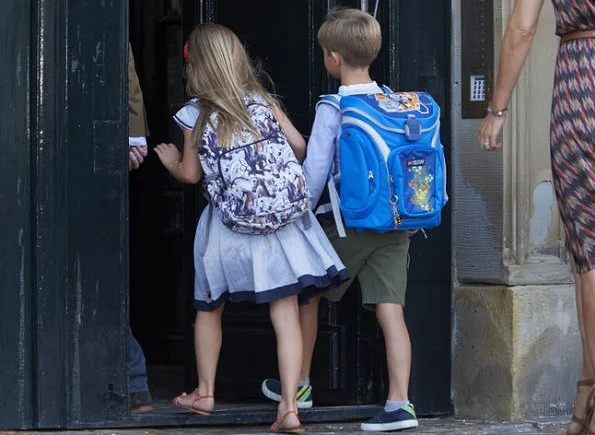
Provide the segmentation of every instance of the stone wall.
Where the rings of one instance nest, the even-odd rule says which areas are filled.
[[[570,414],[582,357],[579,340],[572,278],[563,245],[563,234],[555,202],[549,159],[549,115],[555,57],[558,43],[554,33],[554,19],[551,3],[545,2],[534,46],[512,99],[503,137],[503,151],[489,153],[480,151],[477,141],[477,129],[481,120],[462,120],[460,110],[460,37],[458,24],[454,26],[453,51],[453,116],[455,120],[453,138],[453,235],[454,281],[453,286],[452,395],[456,417],[496,420],[516,420],[544,416]],[[514,0],[495,0],[495,20],[496,62],[500,42]],[[454,0],[455,24],[460,11],[460,0]]]

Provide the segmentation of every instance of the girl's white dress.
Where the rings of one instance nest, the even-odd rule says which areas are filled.
[[[348,279],[347,271],[311,211],[295,221],[270,234],[257,235],[237,233],[225,226],[213,206],[209,205],[203,210],[197,226],[194,245],[195,282],[194,297],[195,307],[202,311],[212,311],[228,300],[235,302],[246,301],[257,303],[266,303],[291,295],[298,295],[300,303],[306,302],[309,297],[322,293]],[[173,118],[182,129],[193,129],[199,115],[195,100],[185,105]]]

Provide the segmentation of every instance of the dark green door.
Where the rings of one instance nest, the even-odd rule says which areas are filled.
[[[0,26],[3,30],[3,42],[0,46],[0,54],[10,68],[1,68],[0,73],[0,120],[0,220],[2,227],[0,234],[0,313],[0,347],[2,354],[0,358],[0,391],[11,393],[0,396],[0,429],[31,427],[35,417],[33,413],[33,342],[32,322],[33,310],[31,296],[32,225],[30,176],[32,171],[31,165],[29,111],[30,73],[31,64],[28,53],[31,42],[32,11],[30,3],[19,0],[8,0],[0,3]]]
[[[61,255],[56,260],[65,266],[64,285],[56,286],[60,298],[55,306],[67,320],[65,324],[55,326],[69,332],[63,341],[65,381],[60,388],[65,389],[68,426],[85,425],[95,422],[116,421],[128,414],[128,287],[128,151],[127,146],[128,124],[128,89],[127,80],[128,2],[81,2],[61,1],[56,13],[56,30],[63,33],[57,42],[66,46],[66,52],[56,59],[56,88],[60,106],[66,110],[57,117],[68,127],[55,139],[58,147],[53,159],[57,175],[57,224],[65,231],[57,233],[55,242],[60,248]]]
[[[57,428],[120,419],[127,413],[127,327],[128,322],[127,161],[126,143],[127,127],[126,75],[127,5],[121,2],[18,1],[8,0],[0,5],[1,26],[7,38],[0,47],[0,53],[7,66],[0,74],[0,105],[2,150],[0,154],[0,217],[3,227],[0,236],[0,346],[3,355],[0,361],[0,428]]]

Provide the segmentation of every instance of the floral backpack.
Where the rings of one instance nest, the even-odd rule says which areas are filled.
[[[247,234],[265,234],[273,232],[300,217],[310,209],[309,194],[302,169],[281,128],[271,109],[263,100],[247,97],[245,101],[254,125],[261,135],[257,138],[249,132],[233,135],[231,148],[225,150],[219,146],[216,133],[217,117],[214,113],[205,126],[201,141],[200,159],[205,173],[204,184],[224,224],[234,231]]]

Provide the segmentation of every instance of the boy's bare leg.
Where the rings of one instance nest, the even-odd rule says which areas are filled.
[[[383,303],[376,306],[376,315],[384,336],[388,368],[389,384],[388,400],[393,401],[404,401],[408,400],[408,393],[411,362],[411,344],[404,318],[403,306],[398,304]]]
[[[308,305],[301,305],[299,308],[299,314],[303,343],[303,360],[300,373],[300,381],[305,381],[309,382],[312,359],[318,332],[318,311],[320,300],[320,296],[310,298]]]
[[[278,418],[285,416],[290,411],[294,411],[296,414],[288,414],[281,423],[283,427],[295,427],[300,424],[297,414],[296,398],[300,369],[302,365],[302,338],[299,321],[299,309],[296,295],[270,302],[270,317],[276,334],[278,359],[281,387],[281,399],[278,409]]]

